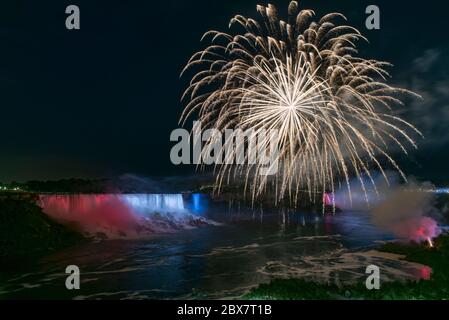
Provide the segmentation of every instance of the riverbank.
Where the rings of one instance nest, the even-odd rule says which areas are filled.
[[[378,251],[403,255],[405,260],[418,263],[431,267],[431,273],[428,280],[423,279],[418,281],[398,281],[382,283],[380,290],[367,290],[363,281],[355,285],[340,286],[316,283],[302,279],[276,279],[267,284],[262,284],[243,297],[249,299],[299,300],[315,299],[357,299],[380,300],[411,300],[418,299],[422,300],[445,299],[449,299],[449,235],[445,234],[435,239],[433,248],[428,247],[426,244],[418,244],[387,243],[380,247]]]

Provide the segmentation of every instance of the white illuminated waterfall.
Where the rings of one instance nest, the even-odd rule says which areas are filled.
[[[144,211],[148,213],[154,212],[165,213],[169,212],[172,213],[181,213],[185,211],[184,205],[183,198],[181,194],[128,194],[126,195],[121,195],[124,201],[133,208],[140,211],[140,210]]]

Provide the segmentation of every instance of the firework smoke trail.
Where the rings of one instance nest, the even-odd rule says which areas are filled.
[[[335,184],[345,183],[350,196],[349,178],[354,175],[363,183],[362,177],[368,177],[375,189],[375,184],[370,173],[370,167],[379,170],[388,182],[383,166],[387,163],[392,166],[406,179],[403,173],[387,150],[390,144],[394,144],[407,154],[406,145],[417,146],[408,131],[420,133],[415,127],[392,113],[392,105],[402,104],[397,94],[418,96],[408,90],[392,87],[385,83],[389,74],[385,69],[390,63],[356,57],[356,41],[366,39],[354,27],[338,24],[346,18],[341,13],[330,13],[315,22],[313,10],[299,10],[296,0],[289,4],[287,21],[281,20],[274,5],[256,6],[261,19],[256,20],[237,15],[230,21],[230,26],[237,25],[244,30],[234,35],[216,31],[207,31],[202,39],[210,39],[211,45],[193,55],[182,72],[191,69],[195,72],[182,98],[188,101],[180,120],[184,124],[188,118],[197,115],[202,127],[218,129],[218,133],[230,128],[246,130],[251,129],[255,134],[273,129],[278,130],[277,145],[279,149],[277,158],[280,168],[274,178],[261,174],[262,166],[258,164],[235,165],[221,164],[216,171],[216,190],[233,179],[243,177],[245,182],[245,195],[249,190],[253,200],[270,192],[275,192],[277,202],[287,198],[296,204],[301,190],[307,190],[310,199],[326,191],[333,191]],[[209,149],[214,142],[213,136],[202,151]],[[258,143],[268,147],[269,142],[266,138]]]

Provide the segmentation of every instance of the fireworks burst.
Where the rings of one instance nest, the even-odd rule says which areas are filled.
[[[299,10],[297,1],[292,1],[288,8],[288,17],[286,21],[280,19],[276,8],[272,5],[256,7],[260,16],[257,20],[239,15],[230,20],[230,27],[237,25],[243,31],[234,35],[216,31],[207,31],[202,39],[210,39],[211,45],[193,55],[182,72],[192,68],[195,72],[182,98],[188,102],[181,117],[183,124],[190,116],[197,115],[203,128],[213,128],[221,132],[229,128],[246,130],[251,129],[256,133],[277,130],[278,162],[281,166],[273,178],[259,173],[263,167],[259,164],[233,165],[221,164],[216,171],[216,189],[238,177],[243,177],[245,182],[245,193],[250,191],[253,200],[273,191],[277,202],[287,198],[296,204],[301,190],[306,190],[311,200],[327,191],[333,192],[335,183],[346,183],[350,195],[349,179],[353,175],[358,177],[363,187],[363,176],[367,176],[375,188],[370,170],[379,170],[388,182],[384,169],[387,164],[392,166],[406,179],[403,173],[388,151],[394,143],[405,153],[407,144],[417,148],[409,132],[420,133],[414,126],[394,115],[391,106],[403,103],[397,96],[401,94],[417,96],[410,91],[389,86],[385,80],[390,76],[385,69],[390,63],[357,57],[356,42],[365,39],[354,27],[339,24],[347,20],[341,13],[330,13],[315,22],[313,10]],[[269,140],[259,142],[268,147]]]

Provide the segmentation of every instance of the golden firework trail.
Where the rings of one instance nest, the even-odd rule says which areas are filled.
[[[417,96],[413,92],[388,85],[385,80],[390,76],[386,70],[390,63],[357,57],[356,42],[365,39],[357,29],[343,24],[347,19],[340,13],[328,13],[316,21],[313,10],[299,10],[297,1],[290,1],[287,20],[280,20],[276,7],[258,5],[259,20],[237,15],[231,19],[229,27],[236,25],[241,31],[233,35],[213,30],[205,33],[202,40],[209,39],[211,43],[207,48],[194,54],[182,72],[192,69],[194,73],[182,99],[188,101],[180,120],[184,124],[189,117],[197,116],[203,128],[213,128],[221,132],[229,128],[246,130],[250,129],[257,133],[274,129],[278,131],[277,141],[279,169],[274,176],[261,175],[262,165],[258,164],[235,165],[221,164],[216,167],[216,191],[220,192],[222,185],[230,183],[235,179],[243,179],[245,183],[245,194],[249,192],[253,200],[274,192],[276,202],[287,199],[296,204],[304,189],[313,201],[315,195],[334,191],[336,184],[345,183],[350,196],[350,177],[357,177],[366,193],[364,178],[368,179],[377,192],[371,170],[380,171],[388,183],[384,166],[392,166],[406,179],[404,174],[390,154],[394,144],[407,154],[407,145],[417,148],[409,132],[421,134],[415,127],[394,114],[392,109],[394,105],[403,105],[398,94]],[[259,142],[268,147],[269,142],[267,138]]]

